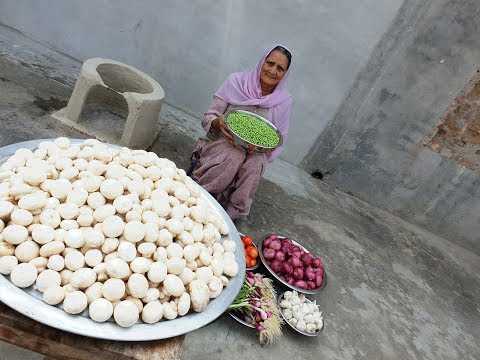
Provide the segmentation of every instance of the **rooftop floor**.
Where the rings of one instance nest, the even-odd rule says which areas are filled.
[[[311,177],[300,169],[280,161],[269,166],[254,200],[251,214],[238,225],[239,231],[250,234],[258,241],[267,233],[275,232],[299,240],[322,257],[329,277],[328,284],[322,293],[311,297],[321,305],[326,323],[324,333],[316,338],[307,338],[294,334],[285,328],[282,341],[270,346],[260,346],[255,331],[245,328],[226,315],[185,337],[184,359],[264,358],[287,359],[480,359],[480,307],[480,257],[452,243]],[[70,94],[80,66],[79,62],[30,40],[10,29],[0,27],[0,146],[31,139],[64,136],[77,137],[81,135],[57,127],[49,118],[49,113],[56,108],[63,107]],[[152,148],[157,154],[171,159],[184,169],[188,166],[188,157],[201,130],[198,120],[166,104],[162,107],[160,136]],[[42,359],[41,355],[14,348],[8,344],[0,343],[0,359]]]

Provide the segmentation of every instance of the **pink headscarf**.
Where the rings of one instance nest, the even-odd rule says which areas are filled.
[[[260,73],[265,60],[270,53],[277,45],[276,45],[264,54],[253,71],[234,73],[230,74],[215,94],[215,95],[231,105],[253,105],[269,109],[269,120],[275,125],[282,135],[284,143],[287,137],[292,101],[291,95],[283,86],[290,72],[291,64],[285,74],[272,93],[266,96],[262,96],[260,84]],[[283,149],[282,145],[274,151],[266,156],[269,163],[274,161]]]

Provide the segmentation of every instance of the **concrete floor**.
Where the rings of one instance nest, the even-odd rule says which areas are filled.
[[[187,334],[185,341],[184,359],[241,359],[245,358],[292,359],[480,359],[480,309],[480,257],[442,238],[436,236],[311,177],[299,169],[280,161],[269,166],[254,201],[251,214],[238,225],[239,230],[259,240],[267,233],[275,232],[297,239],[323,257],[328,274],[328,285],[321,294],[312,297],[323,307],[326,329],[318,338],[307,338],[294,334],[285,328],[282,342],[269,346],[260,346],[254,331],[244,327],[225,315],[200,330]],[[24,140],[65,135],[79,136],[58,128],[49,119],[48,113],[68,98],[78,70],[78,62],[39,45],[12,31],[0,27],[0,146]],[[186,167],[194,142],[201,130],[189,115],[164,104],[160,121],[161,135],[152,150],[176,162],[179,167]],[[39,355],[0,342],[0,359],[41,359]],[[102,116],[107,125],[108,119]]]

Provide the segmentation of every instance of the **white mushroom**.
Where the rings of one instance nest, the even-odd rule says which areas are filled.
[[[218,297],[221,293],[223,289],[223,285],[221,279],[215,276],[213,276],[208,284],[209,290],[210,290],[209,293],[210,298],[214,298]]]
[[[176,243],[172,243],[166,247],[168,258],[177,258],[181,259],[183,256],[183,249],[180,245]]]
[[[120,279],[124,278],[129,275],[130,270],[128,265],[126,261],[120,258],[116,258],[111,260],[106,263],[106,271],[109,276],[115,278]]]
[[[124,235],[126,240],[130,242],[135,243],[140,241],[144,239],[146,232],[144,224],[139,221],[135,220],[127,223],[124,228]]]
[[[94,193],[90,193],[87,198],[87,203],[89,207],[95,210],[101,206],[106,204],[106,200],[104,196],[99,192],[92,192]]]
[[[118,216],[114,215],[106,218],[103,222],[102,230],[105,235],[106,236],[112,238],[119,237],[123,232],[125,224],[123,220]]]
[[[50,226],[55,229],[60,225],[61,219],[60,214],[55,210],[51,208],[46,208],[48,209],[43,210],[41,214],[40,215],[40,220],[41,224]]]
[[[207,284],[201,280],[196,279],[189,283],[189,292],[193,310],[197,312],[202,312],[207,306],[209,301],[210,295],[209,297],[210,290]]]
[[[65,296],[66,295],[65,290],[62,286],[56,285],[46,288],[43,294],[43,299],[47,304],[52,305],[56,305],[60,303],[64,300]]]
[[[103,283],[99,282],[95,282],[95,283],[88,287],[85,291],[85,295],[87,296],[87,300],[88,304],[91,304],[94,300],[102,297],[103,296],[102,291],[103,287]]]
[[[130,267],[133,272],[143,274],[149,271],[151,262],[149,259],[142,257],[137,257],[130,262]]]
[[[34,241],[41,245],[45,244],[54,240],[55,235],[55,231],[53,227],[49,225],[38,224],[40,225],[35,226],[32,232],[32,237]]]
[[[66,232],[64,236],[64,240],[66,245],[72,248],[80,248],[85,245],[85,236],[83,231],[79,229],[71,229]]]
[[[105,198],[111,200],[113,200],[123,194],[124,191],[123,186],[118,180],[114,179],[106,179],[101,183],[100,187],[100,191]]]
[[[16,209],[11,213],[10,217],[13,224],[21,225],[22,226],[26,226],[30,225],[33,221],[33,215],[29,211],[22,209]]]
[[[163,281],[164,291],[173,296],[178,297],[182,295],[185,291],[185,287],[182,280],[177,276],[172,274],[168,274]]]
[[[101,251],[97,249],[89,249],[85,254],[85,261],[88,266],[92,268],[101,263],[103,259],[103,255]]]
[[[163,281],[167,275],[167,268],[164,262],[155,262],[150,265],[150,269],[148,271],[147,276],[149,280],[155,282],[159,283]]]
[[[84,267],[85,263],[84,255],[79,251],[77,250],[72,250],[67,253],[65,257],[65,265],[69,270],[74,271]]]
[[[137,253],[135,245],[133,243],[126,241],[122,241],[118,247],[117,251],[120,257],[127,262],[130,262],[136,258]]]
[[[65,262],[63,257],[60,255],[54,255],[50,257],[49,257],[47,265],[48,268],[55,271],[59,272],[63,270],[65,266]]]
[[[158,244],[157,245],[165,247],[172,243],[173,241],[173,235],[166,229],[161,229],[159,232],[158,238],[156,242]]]
[[[15,255],[20,262],[28,262],[35,258],[39,256],[39,248],[38,244],[33,241],[29,240],[26,241],[18,245],[15,250]]]
[[[87,298],[85,294],[81,291],[74,291],[67,293],[63,302],[63,308],[67,313],[74,314],[78,314],[85,310],[87,306]]]
[[[10,275],[14,267],[18,265],[18,259],[14,256],[9,255],[11,256],[6,256],[0,257],[0,273],[4,275]]]
[[[143,308],[142,313],[142,319],[145,323],[152,324],[157,322],[161,320],[163,316],[163,305],[158,301],[151,301],[146,304]]]
[[[136,273],[134,273],[129,277],[128,282],[128,289],[130,293],[130,295],[136,298],[143,298],[147,293],[149,287],[148,282],[144,275]]]
[[[8,243],[13,245],[17,245],[27,240],[28,236],[28,231],[26,227],[20,225],[12,224],[14,225],[9,225],[5,227],[1,235],[2,235],[4,241]]]
[[[185,259],[177,258],[170,258],[172,259],[167,259],[166,263],[167,267],[168,274],[181,275],[186,266],[186,261]]]
[[[36,280],[36,285],[37,289],[41,292],[44,292],[48,287],[55,286],[60,286],[61,284],[61,277],[59,273],[55,271],[48,269],[39,274]]]
[[[72,189],[72,185],[70,181],[66,179],[62,178],[63,179],[58,179],[54,182],[50,188],[50,192],[53,197],[62,200],[66,199],[66,198],[68,194]]]
[[[89,195],[89,194],[86,189],[80,188],[76,188],[69,192],[67,196],[66,201],[68,203],[73,203],[77,205],[78,207],[83,206],[86,202]]]
[[[97,275],[93,269],[89,268],[82,268],[75,271],[74,272],[70,280],[71,285],[79,289],[83,289],[87,288],[92,285],[96,281]],[[42,275],[43,273],[39,274]],[[59,277],[60,279],[60,274]],[[37,281],[38,283],[38,278]],[[60,281],[59,284],[60,286]]]
[[[122,280],[114,278],[110,278],[103,284],[102,291],[103,296],[107,299],[111,301],[114,301],[122,299],[124,297],[126,288],[125,284]]]
[[[102,245],[101,249],[104,254],[109,254],[113,252],[118,248],[119,244],[119,240],[116,238],[107,238]]]
[[[114,310],[112,303],[108,300],[103,298],[97,298],[90,303],[89,308],[89,315],[92,320],[99,322],[104,322],[111,318]]]
[[[136,306],[132,301],[128,300],[124,300],[117,305],[114,310],[114,318],[118,325],[125,327],[129,327],[133,325],[137,322],[139,318],[139,314],[138,310]]]
[[[177,309],[173,306],[172,302],[166,302],[162,304],[163,306],[164,314],[163,314],[166,319],[170,320],[175,319],[178,315]]]

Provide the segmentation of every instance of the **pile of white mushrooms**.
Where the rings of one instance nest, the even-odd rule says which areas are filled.
[[[230,239],[221,242],[221,235],[228,235],[228,227],[221,216],[201,194],[199,186],[171,161],[144,150],[113,149],[93,138],[74,146],[66,137],[41,142],[36,150],[20,149],[0,166],[0,274],[9,275],[11,282],[21,288],[33,287],[42,292],[44,301],[51,305],[61,305],[66,312],[72,314],[88,313],[91,319],[101,323],[112,318],[122,327],[133,326],[140,318],[146,323],[155,323],[163,319],[174,319],[191,311],[200,312],[207,307],[209,300],[218,297],[229,280],[239,272],[235,257],[236,243]]]

